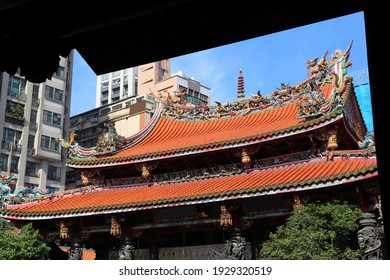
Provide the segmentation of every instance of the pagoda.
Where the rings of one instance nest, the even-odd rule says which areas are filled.
[[[245,98],[242,72],[240,68],[237,100],[223,104],[218,102],[216,106],[190,105],[181,96],[169,97],[160,93],[150,94],[155,101],[153,117],[145,128],[129,138],[117,135],[114,123],[108,123],[95,148],[85,148],[78,145],[74,132],[70,141],[61,139],[68,151],[67,166],[82,172],[84,186],[61,193],[47,194],[35,199],[26,199],[20,204],[4,203],[0,213],[0,218],[9,220],[18,226],[31,222],[49,244],[68,248],[69,259],[82,259],[82,250],[94,250],[98,259],[257,259],[260,244],[285,221],[295,207],[314,201],[345,201],[380,219],[380,196],[374,134],[366,128],[354,90],[352,78],[348,76],[347,69],[351,64],[349,57],[353,42],[344,51],[338,50],[327,59],[327,51],[321,59],[306,60],[308,75],[295,85],[283,83],[274,92],[264,95],[258,92]]]

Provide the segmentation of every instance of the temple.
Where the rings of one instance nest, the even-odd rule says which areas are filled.
[[[59,139],[68,150],[67,166],[82,172],[84,186],[62,193],[30,195],[17,203],[5,199],[7,191],[5,184],[0,218],[12,221],[16,226],[32,222],[52,247],[67,248],[68,259],[82,259],[85,250],[93,250],[97,259],[258,259],[261,243],[284,222],[294,208],[315,201],[346,201],[369,215],[371,224],[381,218],[381,201],[373,130],[368,132],[354,91],[353,81],[346,71],[350,65],[349,57],[353,42],[343,51],[337,50],[327,59],[327,51],[323,57],[305,61],[309,73],[300,83],[293,85],[283,83],[274,92],[264,95],[259,91],[246,97],[242,70],[239,75],[237,97],[234,101],[209,105],[188,105],[182,95],[171,96],[164,92],[151,93],[154,102],[154,113],[147,127],[129,138],[117,135],[114,123],[107,123],[96,147],[84,148],[77,144],[77,134],[73,132],[68,141]],[[379,257],[370,248],[371,255],[365,259]],[[62,258],[59,253],[51,258]]]

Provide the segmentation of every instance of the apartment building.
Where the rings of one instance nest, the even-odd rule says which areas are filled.
[[[73,50],[67,58],[60,58],[59,67],[51,79],[41,83],[32,83],[24,79],[18,71],[13,77],[6,72],[0,73],[0,139],[2,139],[0,161],[1,176],[14,174],[17,178],[16,184],[10,187],[16,188],[23,187],[38,188],[50,193],[64,190],[66,170],[65,165],[66,154],[57,137],[68,134],[73,62]]]
[[[133,97],[137,95],[138,81],[138,67],[132,67],[101,75],[97,75],[96,98],[96,108],[113,103],[119,100],[129,97]]]
[[[196,104],[200,103],[204,105],[209,105],[210,101],[210,97],[211,89],[200,84],[195,78],[185,75],[183,71],[172,74],[171,71],[171,60],[169,59],[146,64],[138,67],[139,76],[138,79],[138,94],[143,95],[148,94],[153,92],[156,95],[164,94],[164,92],[169,92],[172,96],[177,92],[185,92],[184,97],[189,104]]]

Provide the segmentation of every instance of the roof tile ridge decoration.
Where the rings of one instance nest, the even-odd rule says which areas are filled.
[[[292,86],[288,83],[281,82],[281,88],[277,88],[271,93],[263,96],[259,89],[256,94],[251,94],[250,98],[238,98],[232,102],[227,101],[223,104],[217,101],[215,106],[198,104],[194,106],[188,106],[176,101],[176,99],[182,101],[183,97],[182,94],[174,100],[170,95],[164,97],[154,97],[166,103],[163,115],[174,119],[193,122],[198,121],[218,120],[218,119],[244,115],[266,109],[271,109],[298,100],[301,111],[299,117],[310,117],[328,112],[338,106],[342,106],[342,102],[341,93],[345,90],[347,69],[353,63],[348,61],[353,41],[353,39],[344,52],[337,49],[328,62],[326,58],[328,51],[326,51],[321,59],[315,58],[310,60],[306,60],[306,68],[309,69],[308,78],[302,82]],[[324,92],[324,90],[330,83],[332,86],[332,92]]]
[[[117,134],[115,127],[113,123],[109,123],[106,125],[107,129],[102,132],[102,136],[99,137],[97,146],[90,148],[85,148],[78,145],[68,146],[68,162],[70,158],[71,159],[76,160],[80,158],[93,158],[110,155],[126,149],[133,146],[142,141],[153,128],[156,124],[162,112],[163,106],[161,102],[156,102],[154,106],[155,106],[155,111],[152,117],[144,128],[135,134],[131,136],[127,137],[123,137]]]
[[[326,188],[336,185],[343,186],[348,183],[378,176],[376,157],[352,157],[348,158],[334,157],[331,161],[324,158],[316,158],[298,163],[285,165],[274,168],[268,168],[226,177],[213,178],[197,181],[140,187],[136,188],[120,189],[106,189],[99,192],[93,192],[80,196],[70,196],[61,198],[54,201],[45,201],[26,207],[21,204],[19,208],[7,209],[0,209],[0,218],[15,219],[45,219],[80,216],[87,216],[99,213],[116,213],[190,204],[249,197],[309,190],[315,188]]]

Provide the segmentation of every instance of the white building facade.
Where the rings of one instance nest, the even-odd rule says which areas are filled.
[[[17,179],[15,188],[25,187],[32,188],[39,188],[49,193],[65,190],[66,173],[65,162],[68,151],[62,147],[58,137],[68,135],[72,81],[73,59],[73,50],[67,58],[60,57],[59,67],[52,77],[43,83],[30,83],[17,73],[12,77],[7,72],[0,73],[0,139],[2,139],[0,161],[1,176],[15,175]]]
[[[134,97],[137,95],[138,81],[138,67],[133,67],[97,76],[96,97],[96,108],[106,105],[110,104],[119,100],[129,97]]]

